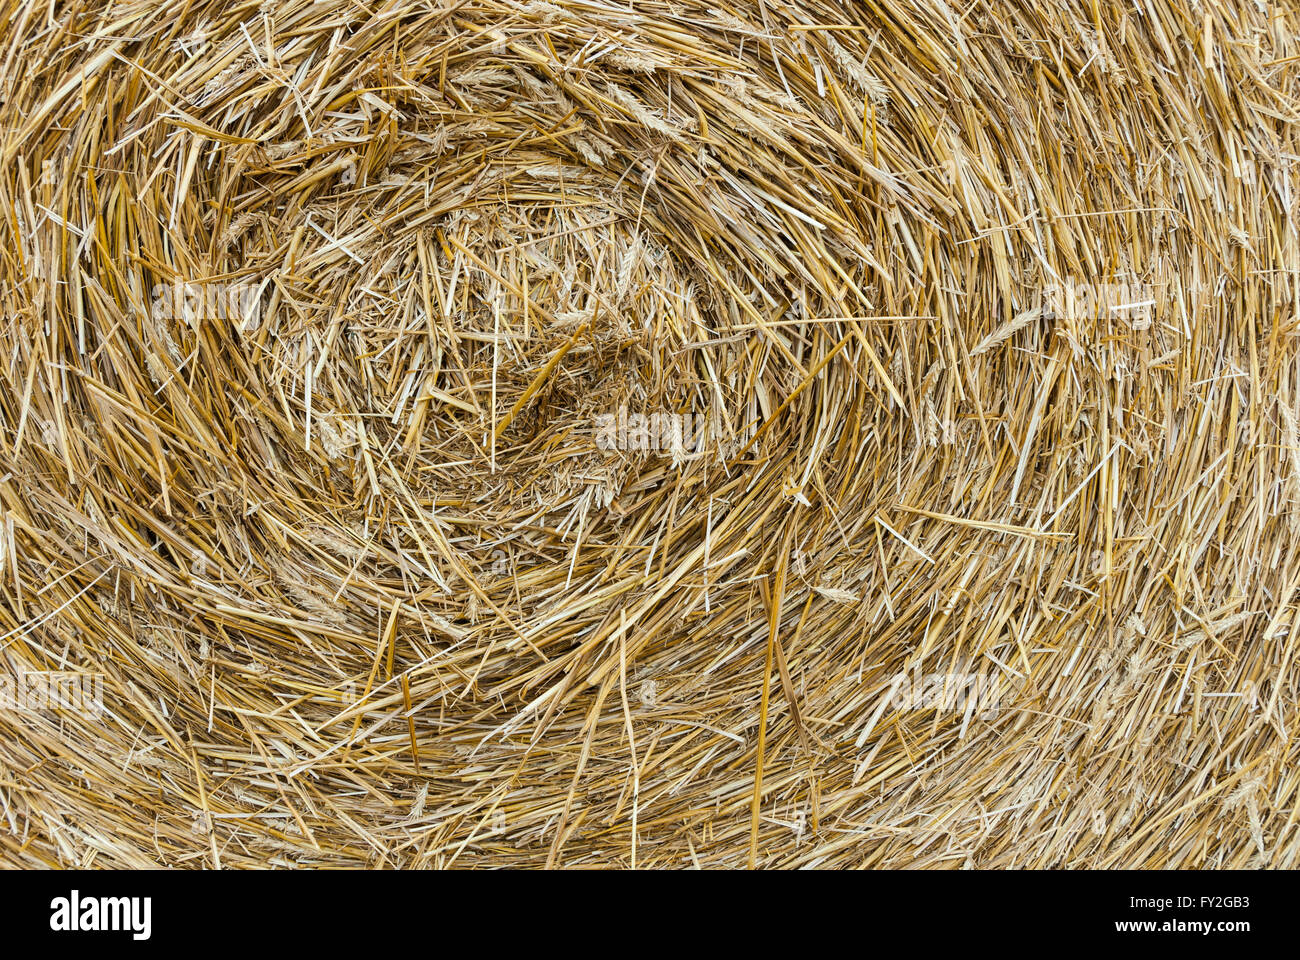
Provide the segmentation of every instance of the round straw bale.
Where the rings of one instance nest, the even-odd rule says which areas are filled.
[[[937,0],[335,2],[6,2],[0,37],[0,668],[12,701],[0,710],[0,863],[12,866],[438,866],[1297,867],[1300,528],[1300,385],[1296,333],[1300,12],[1295,5],[1171,0],[953,5]],[[60,677],[77,696],[39,700]]]

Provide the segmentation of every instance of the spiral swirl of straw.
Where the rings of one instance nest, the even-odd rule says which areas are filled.
[[[1300,444],[1296,324],[1300,9],[1194,0],[954,6],[935,0],[600,1],[153,3],[9,1],[0,44],[0,662],[14,694],[53,674],[99,678],[93,702],[0,708],[0,863],[18,866],[537,866],[1296,867]]]

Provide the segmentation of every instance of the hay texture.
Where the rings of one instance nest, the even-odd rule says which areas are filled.
[[[102,703],[0,712],[0,861],[8,866],[1297,867],[1300,428],[1296,327],[1300,10],[1294,2],[826,0],[735,2],[43,2],[8,0],[0,40],[0,662],[7,677],[57,673],[101,676]]]

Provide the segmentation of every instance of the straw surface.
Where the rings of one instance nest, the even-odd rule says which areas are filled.
[[[0,39],[0,658],[5,673],[76,672],[103,676],[103,710],[0,711],[0,862],[8,866],[493,866],[1298,867],[1296,753],[1300,562],[1300,382],[1296,336],[1300,8],[1213,0],[1006,2],[476,2],[6,2]],[[635,416],[705,423],[698,443],[646,441]],[[933,678],[973,677],[983,699],[935,707]]]

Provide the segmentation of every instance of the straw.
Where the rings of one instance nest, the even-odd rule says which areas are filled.
[[[0,710],[0,864],[23,867],[1297,867],[1300,403],[1296,332],[1300,11],[1293,5],[1180,0],[955,6],[936,1],[335,3],[7,3],[0,35],[0,660],[11,685],[50,673],[99,676],[102,703]]]

